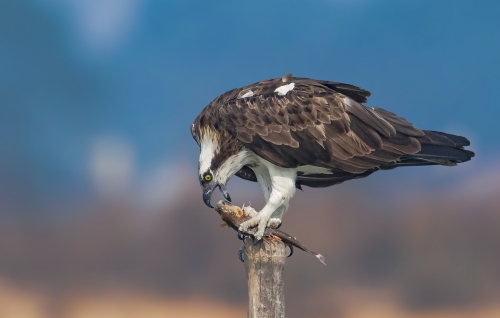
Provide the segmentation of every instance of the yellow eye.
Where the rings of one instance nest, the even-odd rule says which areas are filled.
[[[212,180],[212,176],[210,174],[206,174],[204,177],[205,181],[211,181]]]

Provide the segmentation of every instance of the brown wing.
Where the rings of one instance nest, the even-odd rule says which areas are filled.
[[[366,100],[368,92],[351,85],[329,82],[321,82],[308,79],[292,78],[286,83],[276,79],[260,82],[243,88],[229,100],[218,108],[217,113],[225,128],[247,147],[260,156],[272,163],[282,167],[295,167],[303,165],[311,165],[358,174],[395,160],[405,155],[417,153],[420,149],[420,144],[415,137],[424,136],[424,132],[416,128],[405,120],[385,110],[368,108],[362,105],[354,99],[334,90],[335,85],[343,87],[344,91],[360,100]],[[278,87],[292,82],[296,85],[282,97],[273,91]],[[248,91],[252,91],[253,96],[241,98]]]

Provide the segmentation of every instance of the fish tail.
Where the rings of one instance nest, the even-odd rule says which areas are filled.
[[[326,266],[326,264],[324,256],[321,254],[312,252],[313,255],[317,258],[318,258],[318,260]]]

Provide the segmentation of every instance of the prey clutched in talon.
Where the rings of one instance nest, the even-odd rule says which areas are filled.
[[[250,227],[247,232],[243,232],[239,229],[244,223],[252,219],[252,210],[247,207],[241,208],[221,199],[216,206],[215,209],[219,214],[224,222],[230,227],[238,232],[238,238],[243,240],[244,244],[246,237],[251,237],[253,245],[264,236],[271,238],[278,238],[286,244],[290,249],[289,258],[293,253],[293,247],[296,247],[314,256],[324,264],[326,264],[323,256],[308,249],[303,245],[294,237],[280,230],[269,227],[264,227],[263,235],[259,238],[256,236],[258,231],[254,228]],[[238,254],[241,261],[243,261],[242,254],[242,250],[241,248]]]
[[[242,223],[238,228],[240,232],[250,233],[250,230],[256,228],[256,232],[255,232],[254,236],[257,240],[261,240],[264,235],[266,228],[276,229],[280,227],[282,222],[279,218],[274,218],[268,219],[261,217],[257,214],[251,218],[247,221]]]
[[[243,222],[239,227],[239,230],[243,232],[249,233],[249,229],[256,227],[256,231],[253,235],[256,239],[257,240],[261,240],[264,235],[265,230],[267,226],[267,220],[263,218],[259,215],[256,215],[247,221]]]

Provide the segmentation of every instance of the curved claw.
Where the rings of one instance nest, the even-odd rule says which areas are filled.
[[[226,187],[225,185],[221,185],[219,186],[222,192],[224,197],[227,201],[232,202],[231,198],[228,192],[227,191]]]
[[[244,242],[246,237],[246,233],[245,235],[242,231],[238,230],[237,233],[237,235],[238,239]]]
[[[288,245],[288,246],[290,250],[290,254],[286,257],[288,258],[292,256],[294,252],[294,249],[292,245]]]
[[[238,257],[240,261],[244,263],[243,255],[243,251],[241,247],[238,252]]]
[[[252,244],[252,245],[256,245],[257,244],[259,240],[256,239],[255,236],[251,236]]]

